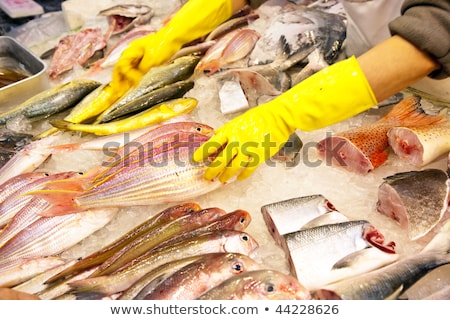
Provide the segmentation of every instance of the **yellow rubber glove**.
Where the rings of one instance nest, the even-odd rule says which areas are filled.
[[[166,25],[156,32],[141,38],[135,40],[129,44],[122,54],[114,69],[111,84],[113,89],[123,92],[137,84],[145,73],[153,66],[159,65],[165,62],[173,56],[183,45],[201,37],[207,34],[224,21],[231,17],[232,13],[232,0],[217,0],[211,1],[193,0],[189,0],[170,20]]]
[[[193,161],[200,161],[218,154],[211,163],[205,173],[205,178],[211,180],[218,177],[221,182],[225,182],[236,175],[239,180],[249,177],[261,163],[273,156],[288,139],[296,128],[306,131],[312,130],[327,126],[353,116],[377,104],[376,99],[355,57],[351,57],[326,68],[320,71],[303,81],[269,102],[253,108],[227,123],[216,131],[214,136],[196,150],[193,156]]]

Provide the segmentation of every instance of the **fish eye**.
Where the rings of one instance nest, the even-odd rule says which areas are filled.
[[[202,128],[200,127],[196,127],[196,131],[198,132],[202,132]]]
[[[243,224],[247,221],[246,220],[245,218],[241,218],[240,223]]]
[[[272,283],[268,283],[266,286],[266,292],[271,293],[275,291],[275,287]]]
[[[239,274],[243,272],[244,270],[244,266],[242,262],[238,261],[239,262],[233,262],[232,265],[232,270],[235,272],[233,273]]]
[[[246,235],[242,235],[241,238],[243,241],[249,241],[249,237]]]

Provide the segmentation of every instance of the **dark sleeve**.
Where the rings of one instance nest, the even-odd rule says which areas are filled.
[[[268,0],[247,0],[248,5],[253,9],[256,9],[257,8],[265,2]]]
[[[436,78],[444,78],[450,76],[450,0],[405,0],[402,6],[401,15],[390,23],[389,27],[392,35],[398,34],[422,50],[428,53],[438,61],[441,65],[441,69],[429,76]]]

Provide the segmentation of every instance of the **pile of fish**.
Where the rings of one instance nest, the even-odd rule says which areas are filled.
[[[314,299],[381,299],[396,298],[432,269],[450,263],[450,219],[442,224],[440,230],[419,254],[405,257],[395,253],[393,242],[386,243],[383,235],[367,220],[349,220],[342,214],[322,195],[316,194],[282,201],[263,206],[261,210],[268,229],[277,243],[283,248],[289,259],[292,274],[310,291]]]
[[[250,257],[259,244],[245,231],[251,220],[250,214],[242,209],[228,212],[216,207],[202,209],[197,203],[189,202],[167,208],[151,217],[102,249],[76,261],[69,261],[63,266],[52,269],[14,287],[17,290],[34,294],[43,299],[100,299],[105,297],[124,300],[137,299],[235,299],[236,297],[254,299],[309,299],[311,294],[295,278],[277,271],[268,269]],[[255,291],[249,292],[241,285],[251,280],[255,287]]]
[[[412,96],[404,99],[397,104],[383,117],[374,123],[337,133],[320,141],[317,146],[318,152],[322,159],[333,165],[358,174],[366,174],[387,162],[390,147],[398,157],[418,167],[423,167],[446,153],[450,152],[450,120],[441,115],[431,115],[423,111],[420,104],[421,98],[416,96]],[[401,227],[407,231],[411,240],[416,240],[425,236],[441,221],[448,208],[450,184],[448,173],[444,170],[438,169],[426,169],[418,171],[400,172],[391,176],[385,177],[383,182],[379,187],[377,211],[397,221]]]

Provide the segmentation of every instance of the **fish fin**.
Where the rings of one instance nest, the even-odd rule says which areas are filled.
[[[43,189],[41,190],[34,190],[27,193],[27,195],[32,195],[36,197],[42,198],[50,203],[50,207],[39,213],[39,216],[48,217],[64,215],[82,211],[82,210],[75,202],[75,197],[81,193],[80,191],[66,190],[59,190]]]
[[[441,121],[444,117],[441,115],[432,115],[428,114],[422,109],[420,104],[421,98],[416,96],[412,96],[402,100],[392,108],[392,109],[382,120],[394,123],[397,125],[410,126],[414,126],[427,125]]]
[[[404,287],[403,285],[400,285],[395,291],[384,299],[385,300],[397,300],[400,295],[403,291]]]
[[[70,122],[65,120],[54,120],[49,123],[54,127],[61,130],[70,130],[70,125],[74,124]]]
[[[104,281],[109,277],[105,276],[100,277],[93,277],[72,281],[67,284],[73,289],[69,292],[81,296],[82,296],[82,292],[83,293],[91,295],[96,294],[105,296],[109,293],[104,292],[101,284],[103,279]]]

